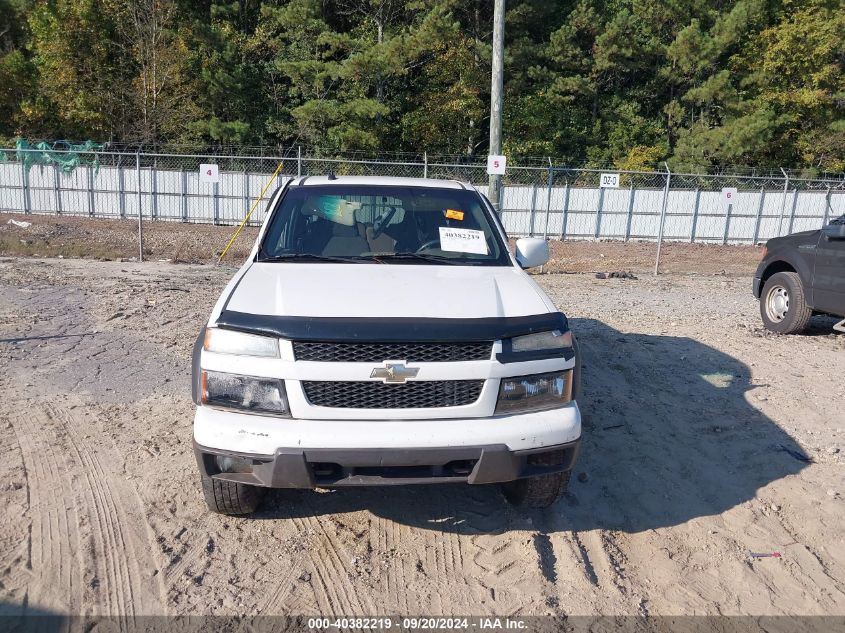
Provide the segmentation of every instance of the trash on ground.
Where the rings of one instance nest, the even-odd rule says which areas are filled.
[[[13,225],[20,228],[26,228],[32,225],[31,224],[30,222],[14,220],[15,219],[11,219],[7,221],[7,225]]]
[[[596,273],[595,276],[598,279],[610,279],[614,278],[621,279],[630,279],[634,280],[639,279],[633,273],[625,271],[616,271],[607,273],[602,272]]]
[[[753,559],[764,558],[781,558],[781,552],[759,553],[753,552],[749,552],[749,557]]]

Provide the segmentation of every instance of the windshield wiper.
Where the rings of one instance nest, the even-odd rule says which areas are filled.
[[[335,256],[306,253],[288,253],[276,255],[268,255],[263,252],[261,258],[256,261],[261,263],[266,262],[280,262],[297,260],[302,261],[324,262],[347,263],[354,263],[358,264],[367,262],[369,258]]]
[[[479,265],[480,262],[463,259],[457,259],[428,254],[420,253],[402,252],[404,253],[397,253],[373,254],[371,258],[383,261],[400,260],[415,260],[424,261],[437,264],[460,265]]]

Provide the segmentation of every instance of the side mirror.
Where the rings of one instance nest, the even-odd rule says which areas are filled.
[[[540,238],[522,238],[516,241],[516,259],[521,268],[525,269],[540,266],[548,262],[550,256],[548,242]]]
[[[830,239],[845,239],[845,224],[829,224],[822,229],[823,233]]]

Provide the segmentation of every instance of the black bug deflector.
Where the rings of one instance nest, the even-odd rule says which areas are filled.
[[[513,317],[465,318],[412,318],[310,317],[280,316],[252,314],[224,309],[217,321],[217,326],[249,333],[271,335],[298,341],[319,341],[416,342],[481,341],[501,339],[553,330],[564,332],[569,329],[566,316],[559,312]]]

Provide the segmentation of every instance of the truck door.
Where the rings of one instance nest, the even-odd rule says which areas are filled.
[[[813,306],[815,310],[828,312],[845,317],[845,239],[832,237],[822,230],[816,251],[816,256],[813,285]],[[845,215],[833,223],[845,223]]]

